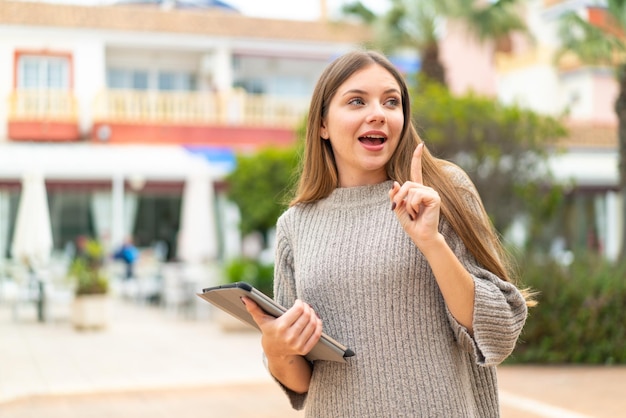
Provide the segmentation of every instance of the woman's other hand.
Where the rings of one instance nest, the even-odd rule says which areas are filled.
[[[293,306],[282,315],[276,318],[266,313],[251,299],[244,297],[242,299],[248,311],[261,330],[262,334],[262,343],[265,354],[269,358],[273,357],[280,358],[295,355],[303,356],[309,353],[320,339],[322,332],[322,322],[311,306],[297,299]]]

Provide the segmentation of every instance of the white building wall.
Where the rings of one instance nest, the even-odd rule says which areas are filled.
[[[606,222],[606,234],[604,244],[605,255],[611,260],[615,260],[618,258],[620,249],[620,243],[624,242],[624,237],[622,236],[625,208],[622,206],[624,201],[619,193],[609,192],[606,196],[606,214],[605,218]]]
[[[593,118],[601,123],[609,124],[617,126],[618,120],[615,110],[615,103],[619,93],[619,85],[613,69],[596,69],[594,72],[595,76],[594,81]]]
[[[228,46],[222,45],[214,50],[212,54],[212,60],[211,75],[214,88],[218,91],[227,91],[232,87],[233,83],[232,56],[232,51]]]
[[[610,124],[616,123],[613,107],[617,89],[614,76],[610,70],[586,66],[567,71],[558,69],[554,64],[560,41],[558,33],[559,19],[564,13],[571,11],[582,11],[586,5],[592,4],[590,0],[571,0],[546,8],[543,0],[528,0],[527,5],[527,24],[533,38],[515,37],[515,55],[501,57],[498,78],[498,97],[505,103],[516,103],[540,113],[555,116],[565,116],[571,120]]]
[[[13,88],[14,76],[13,78],[14,47],[12,39],[4,29],[0,28],[0,143],[7,140],[7,123],[6,123],[8,116],[8,98]]]
[[[579,120],[589,120],[593,118],[594,114],[594,82],[592,73],[588,70],[582,69],[575,71],[562,74],[560,78],[561,86],[561,101],[563,105],[563,110],[567,112],[567,116],[572,119]]]
[[[563,106],[561,96],[561,91],[557,75],[553,67],[547,64],[539,63],[538,64],[522,68],[499,75],[498,86],[498,97],[504,104],[517,104],[521,106],[543,114],[556,116],[562,112]]]
[[[105,48],[101,40],[89,37],[89,38],[77,40],[74,50],[74,69],[75,73],[74,82],[74,93],[78,102],[79,122],[79,129],[82,136],[88,135],[92,125],[93,113],[92,115],[93,101],[97,93],[105,88],[106,84],[105,59]]]
[[[91,124],[91,109],[94,96],[96,91],[103,89],[105,82],[104,66],[105,54],[103,41],[90,31],[42,28],[38,27],[20,27],[9,29],[3,27],[0,31],[10,32],[10,36],[0,36],[0,62],[12,65],[0,65],[0,120],[6,121],[8,116],[7,99],[14,87],[14,52],[19,51],[44,51],[68,53],[72,55],[73,63],[73,90],[78,102],[79,128],[82,134],[86,134]],[[7,124],[3,122],[0,126],[0,140],[6,140],[7,134]]]

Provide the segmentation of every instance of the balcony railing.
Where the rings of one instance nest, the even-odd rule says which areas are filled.
[[[141,92],[129,90],[107,90],[97,95],[94,105],[94,120],[112,122],[194,124],[219,125],[238,125],[293,128],[299,124],[306,113],[309,102],[307,98],[301,98],[254,95],[238,90],[227,93],[195,92]]]
[[[18,121],[22,120],[37,121],[75,122],[78,116],[76,99],[73,93],[67,90],[58,90],[43,89],[39,90],[16,90],[11,93],[9,97],[9,120]]]

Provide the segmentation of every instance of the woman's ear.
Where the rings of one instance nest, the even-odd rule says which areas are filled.
[[[324,123],[322,123],[320,129],[320,135],[323,139],[328,140],[329,138],[329,136],[328,131],[324,125]]]

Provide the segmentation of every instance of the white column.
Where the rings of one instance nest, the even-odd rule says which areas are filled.
[[[75,75],[74,84],[74,90],[78,103],[78,111],[80,132],[83,134],[90,134],[90,130],[93,122],[93,103],[96,96],[106,88],[106,56],[105,45],[101,42],[93,39],[89,36],[82,38],[78,32],[75,41],[74,60]]]
[[[123,243],[125,230],[124,227],[125,223],[124,216],[124,176],[120,174],[116,174],[112,179],[112,212],[111,245],[113,249],[118,248]]]
[[[8,192],[0,191],[0,265],[5,257],[8,247],[8,240],[9,224],[10,220],[9,215],[9,196]]]
[[[229,47],[225,46],[220,46],[213,53],[213,74],[215,87],[219,91],[228,91],[231,89],[233,82],[232,59],[232,53]]]
[[[605,252],[607,259],[614,261],[618,257],[622,240],[621,232],[622,232],[623,213],[622,202],[618,193],[609,191],[606,195],[606,216],[605,220],[606,224],[606,233]]]

